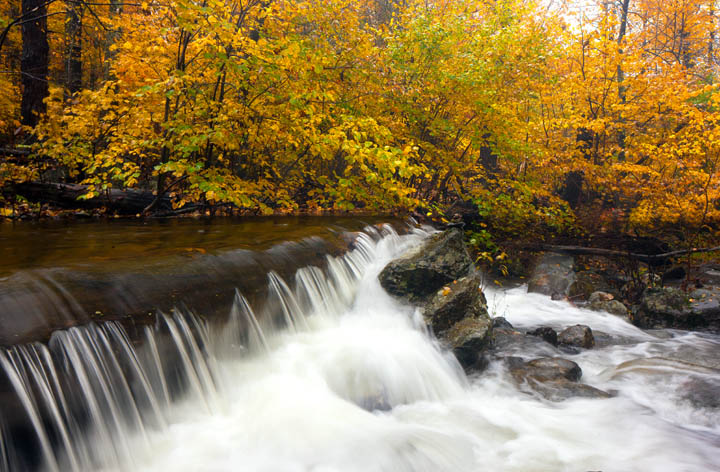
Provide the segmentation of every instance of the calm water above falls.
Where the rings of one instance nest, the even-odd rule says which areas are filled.
[[[541,325],[561,327],[581,322],[621,340],[619,345],[593,349],[571,357],[584,369],[583,381],[618,394],[612,399],[575,399],[553,404],[519,391],[498,364],[480,376],[466,378],[452,356],[442,350],[419,322],[419,314],[387,296],[377,282],[376,275],[390,259],[422,240],[423,230],[401,237],[387,227],[380,234],[373,230],[357,239],[354,251],[341,258],[328,258],[327,270],[300,269],[292,282],[270,273],[268,302],[254,311],[238,293],[227,325],[213,326],[185,311],[159,317],[156,327],[147,328],[143,346],[129,344],[120,326],[113,323],[55,333],[47,350],[39,344],[11,349],[0,356],[2,367],[13,379],[29,418],[35,417],[36,452],[44,470],[164,471],[591,471],[720,471],[720,415],[717,410],[697,408],[682,397],[683,386],[691,379],[720,380],[720,338],[683,332],[648,334],[611,315],[586,311],[524,290],[486,291],[491,311],[520,328]],[[17,466],[20,455],[5,437],[2,459],[6,468]],[[71,375],[71,381],[54,380]]]

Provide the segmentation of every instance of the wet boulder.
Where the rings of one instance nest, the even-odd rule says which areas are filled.
[[[492,323],[490,319],[486,317],[479,318],[466,318],[456,323],[445,333],[444,338],[462,367],[467,371],[483,370],[487,365],[487,360],[484,354],[485,350],[489,347],[492,341]]]
[[[496,317],[492,318],[492,327],[495,329],[508,329],[512,330],[514,329],[512,325],[506,318],[502,317]]]
[[[679,289],[670,287],[646,289],[643,294],[640,306],[633,317],[633,323],[644,329],[668,328],[692,330],[708,329],[713,330],[720,330],[720,287],[709,286],[704,288],[695,290],[688,295]]]
[[[720,330],[720,287],[714,286],[710,286],[702,289],[697,289],[690,293],[689,299],[691,311],[701,319],[701,327],[706,327],[715,330]]]
[[[570,360],[559,357],[543,357],[526,362],[520,366],[511,369],[511,374],[516,378],[520,378],[524,379],[531,378],[540,382],[550,381],[563,379],[573,381],[578,381],[582,375],[582,371],[578,364]]]
[[[588,300],[587,308],[596,311],[604,311],[617,316],[624,317],[628,317],[628,309],[624,304],[615,299],[615,296],[606,292],[597,291],[597,292],[592,293]]]
[[[462,348],[472,349],[477,351],[484,350],[491,343],[492,324],[489,318],[482,317],[480,318],[466,318],[456,323],[445,333],[444,338],[453,349]]]
[[[540,337],[545,341],[554,346],[558,346],[558,339],[557,332],[553,329],[549,327],[540,327],[526,333],[529,335]]]
[[[557,348],[540,337],[523,333],[512,328],[493,328],[493,342],[491,350],[494,357],[501,359],[516,356],[525,357],[554,356],[560,354]]]
[[[649,288],[643,292],[640,305],[633,317],[633,323],[643,329],[662,328],[668,328],[691,329],[700,325],[702,321],[691,309],[689,299],[682,290],[670,287],[664,288]]]
[[[574,259],[570,256],[554,253],[546,253],[541,259],[528,283],[528,292],[539,293],[559,298],[567,296],[569,288],[573,283],[575,279],[574,264]]]
[[[426,321],[436,335],[441,336],[458,322],[465,319],[479,319],[490,328],[492,323],[488,315],[486,299],[480,287],[481,281],[479,275],[474,274],[449,283],[436,292],[423,308],[423,314]]]
[[[473,262],[469,254],[460,230],[455,228],[433,235],[423,244],[399,258],[392,261],[381,271],[379,278],[381,286],[390,294],[396,297],[415,303],[423,302],[435,295],[438,290],[457,279],[466,276],[473,268]]]
[[[511,375],[520,388],[539,394],[544,398],[551,401],[561,401],[572,397],[595,398],[609,398],[610,394],[589,385],[578,383],[582,375],[582,371],[578,364],[567,359],[556,357],[544,357],[525,362],[518,358],[511,358],[506,363]]]
[[[592,331],[588,326],[578,324],[565,329],[558,334],[558,343],[563,346],[577,347],[587,349],[589,349],[593,347],[595,343]]]

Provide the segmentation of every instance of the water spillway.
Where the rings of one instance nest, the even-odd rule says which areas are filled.
[[[388,261],[421,242],[430,229],[413,229],[401,235],[387,225],[359,232],[346,254],[327,256],[288,275],[272,269],[263,273],[265,292],[250,301],[240,289],[227,294],[227,316],[210,317],[186,303],[161,311],[131,334],[123,320],[98,321],[54,331],[47,342],[15,344],[0,352],[0,370],[15,399],[0,406],[3,419],[0,465],[4,470],[81,471],[570,471],[703,471],[720,469],[720,419],[716,408],[684,398],[686,383],[719,381],[720,340],[717,336],[676,331],[646,333],[611,315],[587,311],[539,295],[527,294],[524,288],[486,291],[491,311],[521,328],[540,325],[560,327],[584,321],[618,341],[574,355],[592,385],[617,392],[613,398],[550,402],[519,390],[500,363],[492,363],[484,374],[467,377],[451,354],[427,331],[418,311],[387,296],[375,277]]]

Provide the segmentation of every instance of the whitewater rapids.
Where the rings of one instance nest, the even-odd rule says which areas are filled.
[[[47,446],[45,469],[157,472],[181,471],[316,472],[562,471],[683,472],[720,470],[720,415],[717,410],[697,408],[678,394],[688,377],[683,363],[655,361],[683,350],[719,362],[720,341],[717,337],[673,331],[661,338],[642,331],[612,315],[588,311],[517,288],[507,290],[485,289],[492,315],[506,317],[518,330],[540,325],[560,328],[581,323],[624,340],[622,344],[588,350],[570,357],[583,368],[583,381],[617,395],[609,399],[573,399],[555,403],[519,391],[500,363],[494,363],[481,375],[466,377],[456,360],[427,332],[417,311],[393,299],[381,289],[376,277],[385,264],[427,236],[422,229],[401,237],[387,226],[380,233],[372,230],[358,238],[355,250],[341,258],[330,258],[327,270],[302,269],[291,286],[271,274],[269,304],[282,319],[281,324],[255,313],[239,295],[227,326],[194,330],[202,334],[195,343],[181,316],[166,318],[173,339],[183,348],[188,390],[181,398],[171,400],[166,380],[150,364],[162,362],[156,350],[138,354],[138,369],[146,371],[148,401],[137,407],[139,421],[123,421],[103,434],[99,424],[82,434],[70,431],[65,447]],[[692,374],[718,380],[718,372],[700,368]],[[117,415],[128,416],[127,401],[117,405]],[[241,337],[236,331],[240,325],[249,326],[249,333]],[[633,366],[638,359],[649,359],[647,365]]]

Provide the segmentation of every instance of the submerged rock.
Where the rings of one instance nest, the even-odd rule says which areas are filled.
[[[582,371],[578,364],[565,358],[557,357],[544,357],[525,362],[522,366],[511,369],[511,373],[514,377],[524,379],[531,378],[540,382],[563,379],[574,381],[579,380],[582,375]]]
[[[535,359],[526,363],[518,358],[508,358],[507,364],[511,375],[521,389],[525,388],[539,394],[544,398],[551,401],[561,401],[573,397],[596,398],[610,398],[610,394],[589,385],[578,383],[582,375],[582,371],[578,364],[567,359],[556,357]]]
[[[540,327],[527,333],[528,335],[540,337],[545,341],[555,346],[559,345],[558,344],[558,339],[557,332],[553,329],[549,327]]]
[[[415,303],[424,301],[433,296],[441,288],[457,279],[467,275],[473,269],[473,263],[464,242],[462,233],[456,228],[432,236],[423,244],[401,257],[390,262],[382,271],[379,276],[381,286],[391,295]]]
[[[554,356],[560,354],[556,347],[539,337],[520,332],[513,329],[503,328],[495,328],[493,331],[493,340],[492,353],[497,358],[505,358],[509,356],[533,357],[542,356]]]
[[[591,328],[585,325],[579,325],[579,324],[567,328],[558,334],[558,343],[561,345],[589,349],[593,347],[595,343]]]
[[[483,323],[489,329],[492,324],[488,314],[486,299],[480,287],[480,276],[476,274],[458,279],[438,290],[435,294],[423,308],[423,314],[427,323],[436,335],[441,335],[458,322],[465,319],[482,319]]]
[[[574,263],[574,259],[570,256],[553,253],[546,253],[541,259],[528,283],[528,292],[540,293],[551,296],[558,296],[561,298],[567,296],[569,288],[575,280]]]
[[[554,402],[566,400],[573,397],[588,398],[611,398],[612,394],[586,384],[571,381],[563,379],[544,382],[536,382],[531,379],[527,385],[546,399]]]
[[[611,346],[626,345],[636,344],[645,341],[642,339],[618,335],[596,330],[593,330],[593,336],[595,343],[595,348],[602,348]]]
[[[717,378],[705,377],[692,377],[680,387],[681,398],[689,402],[696,408],[720,409],[720,382]]]

